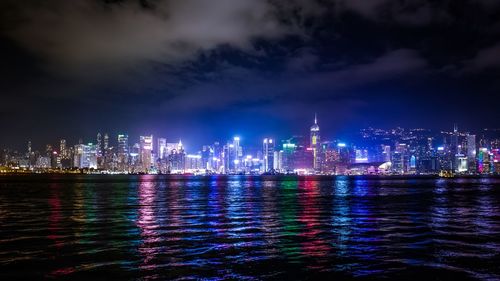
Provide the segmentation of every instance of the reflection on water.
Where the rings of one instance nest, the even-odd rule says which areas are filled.
[[[362,278],[416,278],[447,279],[451,278],[500,279],[500,180],[495,178],[465,179],[397,179],[286,177],[218,177],[190,178],[157,176],[113,177],[97,176],[91,177],[29,178],[25,180],[0,177],[0,277],[11,279],[15,277],[87,279],[109,273],[120,279],[303,279],[321,277]]]

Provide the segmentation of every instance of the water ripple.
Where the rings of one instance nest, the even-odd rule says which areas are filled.
[[[0,277],[5,280],[24,278],[68,278],[85,280],[110,274],[119,279],[223,280],[228,279],[256,280],[273,279],[367,278],[372,279],[472,279],[491,280],[500,279],[500,179],[395,179],[288,177],[172,177],[158,176],[102,177],[48,177],[23,180],[0,179]]]

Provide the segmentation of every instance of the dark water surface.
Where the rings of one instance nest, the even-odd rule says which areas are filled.
[[[393,279],[446,280],[469,279],[493,280],[500,279],[500,178],[454,179],[391,179],[335,177],[331,178],[302,177],[298,178],[234,177],[98,176],[28,176],[24,177],[0,177],[0,279],[63,279],[98,280],[106,278],[131,280],[164,279],[245,279],[250,280],[273,279],[314,279],[328,277],[332,279]]]

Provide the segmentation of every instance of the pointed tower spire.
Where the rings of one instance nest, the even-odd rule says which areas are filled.
[[[317,124],[317,115],[315,112],[314,123],[315,124]]]

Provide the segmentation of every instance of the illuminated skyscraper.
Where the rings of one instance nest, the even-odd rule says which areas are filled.
[[[118,137],[117,163],[118,161],[117,166],[118,171],[123,172],[128,172],[128,164],[129,150],[128,135],[124,134],[119,134]]]
[[[392,161],[392,168],[393,172],[399,174],[403,174],[409,171],[410,163],[409,155],[408,154],[408,149],[409,151],[408,145],[401,143],[396,143],[395,150],[392,154],[391,163]]]
[[[458,145],[458,128],[456,124],[454,124],[453,132],[450,139],[450,154],[451,166],[451,170],[455,171],[456,170],[458,165],[456,157],[459,152]]]
[[[104,135],[104,151],[106,151],[109,147],[109,137],[107,133]]]
[[[274,143],[273,139],[269,138],[265,138],[263,141],[263,172],[267,172],[271,171],[275,169],[274,164]]]
[[[320,131],[319,127],[317,123],[317,118],[315,114],[314,123],[310,129],[310,148],[312,149],[313,155],[313,166],[314,170],[319,171],[321,166],[320,148]]]
[[[98,157],[101,157],[102,155],[103,150],[102,143],[102,137],[101,133],[98,133],[97,136],[97,153]]]
[[[97,146],[91,143],[90,143],[86,145],[85,144],[81,144],[75,145],[75,151],[74,166],[80,168],[89,168],[96,169],[97,167]]]
[[[218,141],[213,144],[213,157],[211,166],[211,170],[215,172],[224,172],[222,171],[223,165],[223,148]]]
[[[142,171],[146,173],[150,170],[153,163],[152,160],[153,136],[151,135],[149,136],[140,136],[140,161],[142,169]]]
[[[66,145],[66,141],[65,139],[61,139],[60,142],[60,148],[59,153],[60,151],[60,156],[64,159],[66,159],[68,155]]]
[[[168,157],[169,163],[169,171],[172,173],[184,173],[185,169],[185,152],[181,141],[179,141],[179,142],[176,146],[176,148],[172,149]]]
[[[388,162],[392,161],[391,160],[391,147],[388,145],[383,145],[383,161]]]
[[[158,138],[158,143],[157,156],[159,159],[163,159],[167,157],[167,143],[165,138]]]
[[[467,154],[468,168],[469,172],[474,173],[476,172],[476,136],[474,135],[467,135]]]
[[[289,140],[288,140],[284,143],[283,144],[283,148],[281,158],[281,170],[286,173],[293,172],[293,171],[295,167],[295,153],[297,145]]]
[[[135,173],[137,172],[141,172],[141,168],[142,169],[139,162],[140,146],[138,143],[133,144],[135,145],[130,146],[129,155],[128,166],[129,164],[129,171],[131,171]]]
[[[241,159],[243,155],[242,149],[240,145],[240,138],[238,137],[234,137],[233,140],[234,152],[235,152],[233,161],[234,163],[234,170],[236,171],[240,170],[241,164]]]

